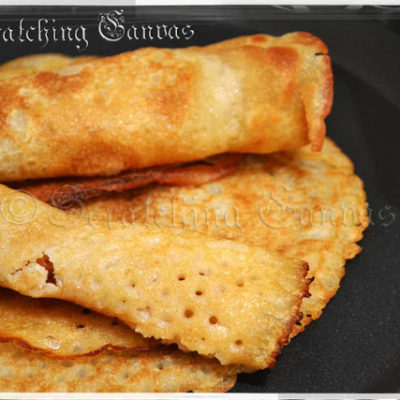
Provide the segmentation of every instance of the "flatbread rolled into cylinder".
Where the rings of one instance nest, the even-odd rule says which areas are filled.
[[[329,113],[332,101],[332,73],[326,45],[311,34],[299,32],[278,37],[259,35],[237,38],[209,46],[174,49],[145,48],[109,57],[69,63],[56,57],[33,68],[24,66],[21,73],[6,79],[0,79],[0,180],[4,182],[38,178],[73,176],[113,175],[132,169],[197,160],[211,155],[229,152],[243,152],[266,153],[298,147],[311,142],[314,150],[320,150],[325,136],[324,118]]]
[[[307,263],[295,258],[285,258],[273,252],[232,241],[209,238],[193,232],[140,225],[126,225],[118,223],[99,223],[94,225],[56,209],[25,194],[0,185],[0,285],[32,297],[50,297],[70,301],[112,317],[118,318],[143,336],[161,339],[165,343],[174,343],[186,351],[195,351],[204,356],[217,358],[223,365],[240,365],[246,370],[266,368],[272,365],[282,345],[286,343],[293,326],[301,316],[299,310],[303,297],[308,295]],[[21,246],[22,237],[30,238]]]

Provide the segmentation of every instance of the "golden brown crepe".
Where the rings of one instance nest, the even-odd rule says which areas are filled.
[[[253,247],[233,241],[217,240],[188,231],[139,225],[97,223],[93,226],[22,193],[0,185],[1,212],[0,223],[0,285],[32,297],[52,297],[73,302],[121,320],[145,337],[154,337],[168,343],[177,343],[180,348],[218,359],[221,363],[243,365],[251,370],[270,367],[299,317],[298,311],[302,300],[308,293],[307,264],[298,259],[285,258],[259,247]],[[24,237],[29,238],[22,247],[20,239]]]
[[[109,352],[105,355],[67,362],[37,354],[33,354],[14,345],[0,345],[0,391],[78,391],[116,391],[120,392],[145,391],[190,391],[220,392],[228,390],[235,384],[236,376],[230,368],[221,366],[217,361],[205,359],[192,353],[184,354],[177,350],[160,348],[150,351],[155,345],[155,341],[144,338],[117,320],[106,317],[70,303],[52,299],[35,299],[26,297],[5,289],[0,289],[0,340],[15,342],[31,349],[64,358],[72,358],[86,354],[95,355],[107,349],[121,349],[132,348],[147,353],[138,357],[137,353],[124,351],[117,354]],[[44,54],[35,56],[27,56],[0,66],[0,79],[5,79],[19,75],[61,67],[68,64],[86,61],[89,57],[70,58],[65,56]],[[229,168],[226,161],[204,166],[194,166],[169,170],[166,175],[160,171],[151,171],[152,179],[161,181],[170,180],[185,182],[190,178],[190,183],[207,180],[226,173]],[[110,190],[110,181],[104,180],[99,187],[99,181],[86,182],[85,189],[93,188]],[[143,173],[139,173],[139,182],[143,183]],[[83,195],[87,198],[88,192],[84,190]],[[190,172],[189,177],[180,175]],[[122,185],[119,178],[118,189]]]
[[[152,187],[90,201],[80,208],[72,208],[66,211],[78,215],[84,221],[110,220],[152,224],[160,227],[174,226],[209,234],[215,237],[241,241],[250,245],[263,246],[287,256],[302,258],[309,264],[309,277],[315,277],[310,286],[311,296],[303,300],[301,307],[303,318],[295,327],[292,336],[302,331],[307,324],[320,317],[324,307],[337,291],[345,271],[344,267],[346,260],[354,257],[362,250],[357,244],[369,223],[366,198],[361,179],[355,175],[352,161],[328,138],[321,153],[312,152],[309,146],[293,151],[287,151],[265,156],[248,156],[238,171],[215,182],[195,187]]]
[[[205,359],[193,353],[184,353],[178,350],[165,348],[161,350],[139,353],[133,351],[113,352],[108,351],[92,357],[85,357],[73,360],[60,360],[37,353],[31,352],[13,344],[0,343],[0,392],[185,392],[189,391],[200,392],[225,392],[235,385],[236,377],[231,368],[222,366],[214,359]]]
[[[225,152],[247,152],[266,153],[300,146],[310,141],[315,151],[321,148],[325,132],[324,118],[329,112],[332,100],[332,76],[329,56],[325,45],[311,34],[299,32],[278,37],[259,35],[237,38],[213,45],[171,50],[167,49],[145,48],[110,57],[75,63],[58,68],[57,62],[38,71],[0,80],[0,181],[7,181],[78,175],[114,175],[126,170],[164,164],[186,162]]]
[[[0,342],[14,342],[28,348],[61,358],[74,358],[79,356],[96,354],[107,349],[116,350],[130,349],[138,351],[147,351],[158,347],[159,343],[154,340],[144,338],[119,321],[94,312],[88,309],[77,306],[71,303],[53,299],[36,299],[24,296],[4,288],[0,288]]]
[[[244,241],[250,244],[266,244],[285,254],[295,255],[308,261],[311,275],[316,276],[310,287],[312,297],[304,299],[301,307],[303,318],[300,325],[295,326],[292,335],[299,333],[309,323],[320,316],[323,308],[339,287],[340,280],[344,273],[344,264],[346,259],[354,257],[361,249],[356,245],[368,223],[365,195],[361,181],[354,174],[352,163],[329,138],[320,154],[312,153],[308,147],[294,152],[288,152],[262,157],[249,156],[236,176],[227,177],[215,183],[195,188],[174,188],[152,187],[129,193],[105,197],[85,204],[80,217],[87,222],[95,224],[97,220],[118,220],[130,224],[134,221],[162,226],[171,224],[197,230],[221,237]],[[69,320],[72,327],[85,322],[82,318],[75,320],[72,313]],[[333,227],[329,220],[336,215],[343,215],[342,225],[338,219]],[[21,332],[20,339],[26,340],[28,332]],[[33,299],[29,312],[35,313]],[[312,213],[313,223],[309,221],[308,211]],[[73,207],[68,212],[79,214]],[[322,211],[326,222],[321,224]],[[13,307],[16,314],[22,307]],[[19,316],[26,319],[26,311]],[[4,311],[0,301],[0,314]],[[48,320],[43,316],[42,324]],[[85,339],[91,340],[88,334]]]

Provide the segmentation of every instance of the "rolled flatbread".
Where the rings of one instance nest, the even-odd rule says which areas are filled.
[[[326,46],[311,34],[298,32],[278,37],[263,35],[242,37],[208,46],[171,49],[144,48],[110,57],[69,62],[55,57],[40,63],[40,59],[34,59],[34,67],[22,63],[22,72],[2,80],[0,71],[0,181],[8,181],[65,176],[113,175],[131,169],[197,160],[211,155],[228,152],[244,152],[267,153],[301,146],[311,141],[314,150],[320,150],[325,133],[324,117],[329,113],[332,100],[332,73]],[[11,72],[7,67],[3,74]]]

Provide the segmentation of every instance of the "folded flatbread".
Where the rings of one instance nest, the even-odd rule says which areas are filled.
[[[329,113],[332,100],[332,76],[330,62],[326,47],[319,39],[310,34],[300,32],[277,37],[261,35],[243,37],[208,46],[172,50],[168,49],[145,48],[109,57],[69,63],[64,59],[33,67],[22,66],[22,72],[3,80],[0,73],[0,181],[7,181],[66,176],[113,175],[127,170],[165,164],[186,162],[225,152],[246,152],[267,153],[300,146],[311,141],[314,150],[320,150],[325,134],[324,118]]]
[[[90,357],[85,357],[72,360],[61,360],[24,349],[18,345],[7,343],[0,343],[0,392],[185,392],[189,391],[200,392],[223,392],[228,390],[236,383],[236,376],[231,367],[222,366],[214,359],[206,359],[193,353],[184,353],[175,349],[165,348],[161,350],[138,353],[134,351],[113,352],[109,351]]]
[[[0,185],[0,213],[0,285],[32,297],[51,297],[69,301],[119,319],[144,336],[161,339],[166,343],[176,343],[182,349],[218,359],[223,364],[238,364],[250,369],[266,368],[272,365],[276,356],[299,318],[299,307],[304,296],[308,295],[307,264],[299,259],[281,257],[276,253],[232,241],[218,240],[192,232],[141,225],[129,226],[119,223],[99,223],[93,226],[22,193]],[[24,237],[29,238],[22,247],[20,239]]]
[[[192,229],[222,238],[229,238],[255,245],[267,244],[272,248],[284,254],[300,257],[310,264],[309,276],[313,276],[314,280],[310,286],[311,297],[303,299],[301,309],[304,318],[293,327],[292,335],[301,332],[308,323],[319,317],[327,302],[338,290],[346,259],[354,257],[361,249],[356,245],[368,223],[366,198],[361,180],[355,175],[352,163],[331,140],[327,139],[322,152],[313,154],[308,147],[300,150],[259,157],[248,156],[236,174],[211,184],[193,188],[174,188],[152,187],[129,193],[103,197],[85,204],[80,214],[76,208],[67,209],[69,213],[79,214],[88,223],[96,224],[98,220],[114,220],[130,224],[136,222],[154,224],[161,227],[171,225]],[[61,324],[66,330],[52,334],[59,340],[72,337],[82,333],[76,325],[89,325],[91,332],[101,332],[104,326],[92,313],[88,315],[70,311],[64,312],[60,304],[71,306],[66,303],[48,299],[45,306],[58,311],[56,320],[49,327],[49,336],[55,324]],[[0,302],[0,314],[6,314],[17,321],[35,318],[38,324],[46,325],[48,317],[36,301],[42,301],[15,295],[6,302]],[[40,349],[50,351],[42,336],[34,334],[38,331],[19,330],[20,324],[3,324],[2,335],[16,338]],[[95,337],[85,333],[79,337],[80,354],[94,348]],[[110,329],[106,336],[113,339],[111,343],[118,344],[133,336],[121,337]],[[52,350],[54,355],[73,355],[77,353],[66,347]],[[25,307],[25,301],[29,301],[29,307]]]
[[[0,288],[0,342],[13,342],[28,348],[60,358],[74,358],[86,355],[93,355],[108,349],[115,350],[131,349],[139,352],[157,348],[161,345],[157,341],[143,337],[119,321],[94,312],[86,308],[80,307],[71,303],[53,299],[36,299],[24,296],[4,288]]]
[[[263,156],[248,156],[236,172],[215,182],[195,187],[155,187],[139,189],[129,193],[106,196],[66,210],[86,221],[109,220],[122,221],[126,224],[145,223],[160,227],[173,226],[208,234],[213,237],[236,240],[254,246],[265,246],[286,256],[297,257],[309,263],[309,277],[315,278],[310,286],[311,297],[303,299],[301,307],[303,318],[294,327],[292,336],[302,331],[306,325],[319,317],[329,300],[336,294],[345,271],[345,261],[353,258],[362,250],[358,243],[369,222],[366,196],[361,179],[355,174],[352,162],[328,137],[321,152],[312,152],[309,145],[300,149]]]

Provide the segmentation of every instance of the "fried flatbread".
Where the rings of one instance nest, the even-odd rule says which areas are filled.
[[[145,338],[117,320],[107,317],[71,303],[53,299],[34,299],[0,287],[0,342],[14,342],[22,345],[27,348],[33,349],[60,358],[73,358],[98,353],[107,349],[118,350],[130,349],[138,351],[146,351],[160,346],[157,341]]]
[[[80,211],[81,218],[94,221],[100,219],[124,221],[128,224],[133,222],[153,224],[159,226],[175,226],[206,233],[213,236],[241,241],[251,245],[264,246],[288,256],[297,257],[309,262],[309,277],[315,278],[310,287],[311,297],[304,299],[301,308],[303,319],[294,327],[293,336],[302,331],[307,324],[320,317],[323,309],[331,297],[335,295],[345,271],[345,261],[356,256],[362,249],[356,244],[362,237],[362,233],[368,224],[366,196],[361,179],[354,174],[353,164],[330,139],[326,139],[322,153],[313,153],[309,146],[293,151],[282,152],[266,156],[249,156],[237,172],[216,182],[196,187],[154,187],[115,196],[111,196],[88,203]],[[69,209],[70,213],[77,213],[77,209]]]
[[[166,343],[176,343],[181,349],[216,358],[223,364],[237,364],[253,370],[271,366],[299,317],[299,308],[302,300],[308,293],[307,264],[299,259],[283,257],[260,247],[254,247],[233,241],[215,239],[192,232],[137,224],[133,226],[120,223],[98,223],[93,226],[22,193],[0,185],[1,214],[0,219],[0,285],[32,297],[52,297],[73,302],[121,320],[143,336],[161,339]],[[21,239],[25,237],[30,238],[21,247]]]
[[[120,192],[145,186],[154,183],[181,186],[189,185],[194,186],[214,181],[236,170],[244,156],[237,154],[225,154],[210,157],[196,162],[179,165],[153,167],[125,172],[115,176],[109,177],[87,178],[71,178],[54,180],[20,182],[9,186],[29,192],[38,199],[59,208],[63,209],[77,203],[100,196],[104,193],[115,192]]]
[[[200,392],[225,392],[235,385],[236,377],[231,368],[222,366],[214,359],[205,359],[193,353],[184,353],[177,350],[165,348],[161,350],[139,353],[132,351],[112,352],[108,351],[92,357],[86,357],[73,360],[60,360],[27,350],[14,344],[0,343],[0,391],[5,392],[185,392],[189,391]]]
[[[53,60],[48,68],[41,64],[38,72],[25,73],[26,66],[12,78],[0,80],[0,182],[30,179],[72,176],[114,175],[126,170],[191,161],[226,152],[247,152],[266,153],[299,146],[311,142],[315,151],[321,148],[325,134],[324,118],[329,113],[332,101],[332,73],[326,45],[312,34],[297,32],[278,37],[257,35],[229,40],[216,45],[178,49],[144,48],[110,57],[98,58],[61,67]]]

